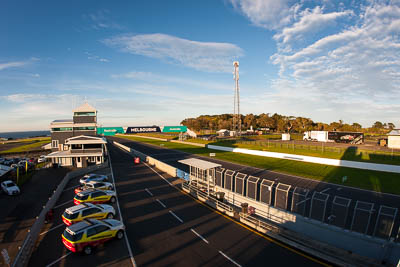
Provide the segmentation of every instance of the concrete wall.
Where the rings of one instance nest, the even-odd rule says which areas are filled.
[[[266,157],[279,158],[283,159],[300,161],[305,162],[321,164],[334,166],[355,168],[362,169],[380,171],[391,172],[396,173],[400,173],[400,166],[384,164],[380,164],[370,163],[351,161],[332,159],[290,154],[273,152],[254,150],[238,148],[227,147],[211,145],[207,145],[207,148],[223,151],[239,153]]]
[[[400,149],[400,136],[388,136],[388,148],[399,149]]]
[[[149,163],[151,165],[173,177],[176,177],[177,173],[177,169],[167,164],[155,159],[144,154],[131,148],[114,141],[113,140],[113,144],[114,144],[128,152],[140,157],[142,161]]]

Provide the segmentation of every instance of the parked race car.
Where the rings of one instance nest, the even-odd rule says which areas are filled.
[[[1,187],[4,192],[9,195],[16,195],[20,193],[20,189],[19,188],[14,182],[10,180],[7,180],[1,183]]]
[[[62,235],[62,241],[66,248],[73,252],[83,252],[88,255],[93,252],[93,248],[113,238],[122,239],[124,236],[125,227],[122,222],[112,219],[106,219],[101,221],[94,219],[86,219],[78,223],[72,225],[66,228]]]
[[[62,219],[64,223],[68,226],[81,221],[85,219],[91,218],[96,219],[113,219],[116,214],[115,210],[112,206],[104,204],[95,205],[91,203],[85,203],[79,205],[67,208],[62,215]]]
[[[75,194],[76,194],[82,191],[89,189],[109,190],[113,190],[113,184],[108,182],[102,182],[92,181],[86,183],[82,186],[79,187],[74,190]]]
[[[84,176],[79,181],[81,185],[83,185],[91,181],[106,182],[108,181],[108,177],[106,175],[96,174],[88,174]]]
[[[74,196],[74,204],[77,205],[84,203],[88,203],[99,204],[110,202],[111,203],[115,203],[116,199],[116,194],[114,191],[106,190],[91,189],[87,189],[87,190],[80,192]]]

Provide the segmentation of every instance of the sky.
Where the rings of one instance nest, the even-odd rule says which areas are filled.
[[[391,122],[400,128],[400,0],[333,1],[247,0],[127,1],[89,0],[51,1],[5,0],[0,2],[0,132],[38,130],[46,130],[53,119],[72,119],[72,110],[86,101],[98,110],[98,123],[103,126],[178,125],[185,118],[233,112],[234,87],[233,72],[233,61],[239,61],[240,106],[242,114],[278,113],[283,115],[308,117],[315,121],[328,123],[341,120],[347,123],[359,123],[364,127],[369,127],[376,121]]]

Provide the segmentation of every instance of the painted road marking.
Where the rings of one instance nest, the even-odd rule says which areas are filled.
[[[124,235],[126,243],[130,257],[132,265],[132,266],[137,267],[137,265],[133,256],[133,254],[128,240],[126,232],[127,232],[125,228],[125,235]],[[111,176],[113,184],[114,190],[116,192],[117,192],[115,182],[112,166],[111,161],[111,156],[110,154],[108,155],[110,162]],[[117,197],[116,201],[121,221],[123,222],[122,214],[120,208],[118,197]]]
[[[159,176],[169,184],[169,185],[174,186],[173,184],[172,184],[165,178],[156,171],[150,166],[147,164],[147,163],[143,162],[144,164]]]
[[[209,241],[208,241],[194,230],[195,229],[191,229],[192,232],[200,238],[206,243],[209,244]]]
[[[47,265],[45,266],[48,267],[49,267],[55,264],[60,261],[64,258],[70,255],[72,252],[68,252],[67,254],[63,256],[58,259]]]
[[[51,231],[64,225],[64,223],[63,223],[61,224],[60,224],[52,228],[51,228],[48,230],[44,232],[40,233],[40,235],[46,234],[47,233]]]
[[[73,200],[68,200],[70,201],[65,202],[54,207],[55,208],[57,208],[62,206],[71,202],[73,202]]]
[[[182,223],[183,223],[183,220],[178,217],[175,213],[170,210],[169,213],[170,213],[178,220]]]
[[[221,251],[219,251],[219,253],[229,260],[234,264],[239,267],[240,267],[242,266],[235,261],[229,257]]]
[[[154,196],[153,195],[146,187],[145,189],[150,196]]]
[[[332,189],[328,187],[328,188],[325,189],[320,192],[320,193],[324,193],[329,190]]]
[[[159,199],[156,199],[156,200],[159,204],[165,208],[166,208],[166,205],[162,203]]]
[[[66,189],[63,190],[63,192],[68,190],[73,189],[80,186],[81,185],[75,185],[77,186],[70,187]]]

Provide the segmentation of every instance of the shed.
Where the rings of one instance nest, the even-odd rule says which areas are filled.
[[[388,135],[388,148],[396,149],[400,149],[400,129],[393,129]]]

